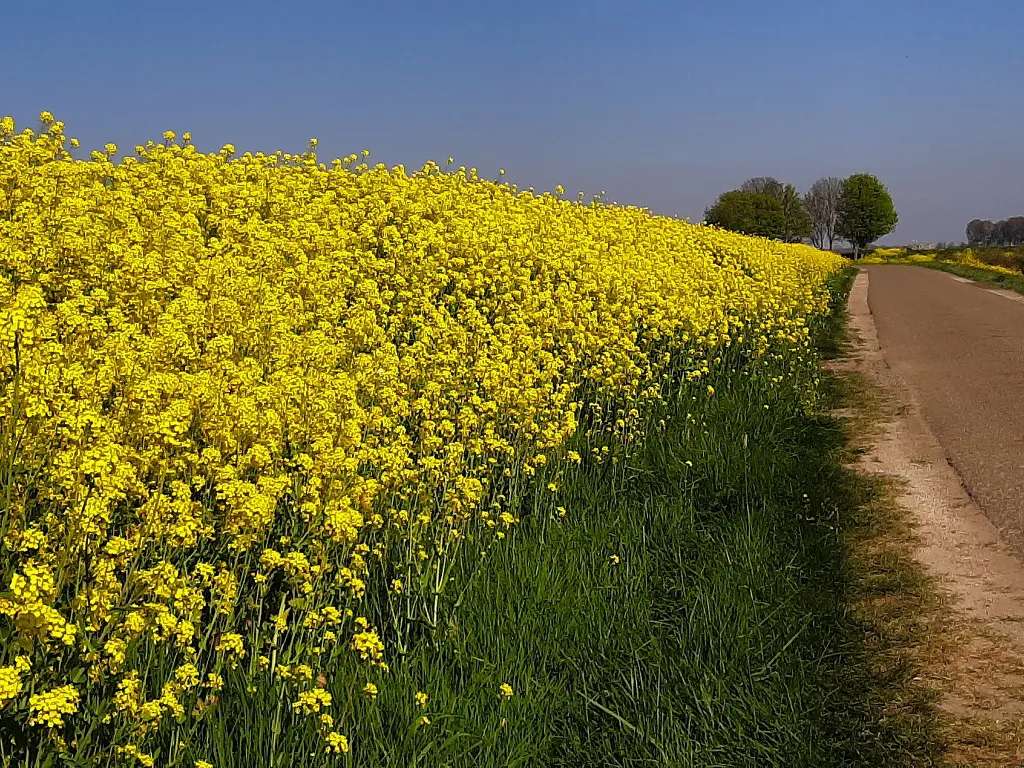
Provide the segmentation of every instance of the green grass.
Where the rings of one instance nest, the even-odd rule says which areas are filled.
[[[1024,274],[1008,274],[987,269],[968,266],[948,261],[935,261],[933,262],[920,262],[919,265],[947,272],[979,282],[994,284],[1007,289],[1024,293]]]
[[[997,285],[1006,289],[1024,293],[1024,247],[976,247],[969,249],[971,254],[977,260],[993,266],[1015,271],[1011,274],[995,269],[987,269],[962,263],[958,260],[968,249],[962,248],[922,251],[906,250],[902,256],[884,259],[885,263],[910,264],[947,272],[979,282]],[[932,258],[927,261],[912,260],[915,255],[925,255]]]
[[[716,392],[708,396],[704,380],[673,405],[665,433],[613,468],[588,466],[561,491],[566,519],[522,510],[523,522],[480,563],[464,563],[457,577],[468,585],[457,611],[433,641],[420,643],[377,679],[378,700],[352,699],[353,719],[339,725],[352,739],[351,765],[407,766],[932,766],[934,741],[927,703],[905,694],[913,668],[876,664],[866,640],[868,627],[852,610],[859,583],[845,544],[850,530],[864,525],[866,487],[841,464],[846,439],[840,422],[820,415],[842,392],[834,381],[818,387],[816,360],[798,364],[786,357],[768,364],[725,363],[710,381]],[[297,730],[269,751],[270,733],[239,726],[261,720],[260,714],[216,710],[211,750],[216,766],[302,765],[308,748]],[[842,345],[843,301],[851,279],[849,273],[836,283],[833,313],[816,328],[817,349],[834,356]],[[338,700],[351,701],[341,682],[327,682]],[[827,399],[813,407],[806,394],[816,388]],[[418,690],[431,697],[422,711],[413,702]],[[514,687],[511,700],[498,695],[502,682]]]

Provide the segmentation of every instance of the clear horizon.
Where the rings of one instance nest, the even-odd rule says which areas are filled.
[[[993,0],[970,9],[955,2],[868,1],[841,10],[802,0],[763,5],[729,0],[715,4],[635,2],[623,12],[610,2],[523,3],[492,7],[470,2],[345,4],[310,3],[300,12],[265,2],[143,7],[101,0],[84,7],[11,6],[0,38],[10,69],[0,89],[0,113],[14,116],[20,127],[35,127],[40,110],[51,110],[88,149],[113,141],[126,151],[169,130],[192,132],[197,147],[211,151],[230,141],[241,151],[299,151],[316,135],[323,158],[371,149],[373,161],[417,167],[449,157],[494,179],[502,167],[518,186],[605,194],[606,199],[696,221],[719,194],[754,176],[773,175],[805,191],[820,176],[872,172],[890,187],[901,223],[882,243],[962,241],[967,221],[1024,215],[1024,144],[1018,137],[1024,114],[1018,73],[1024,70],[1024,47],[1019,44],[1024,5]]]

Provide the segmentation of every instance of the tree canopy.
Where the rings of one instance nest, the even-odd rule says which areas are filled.
[[[868,244],[893,230],[899,220],[887,188],[875,176],[868,174],[854,174],[846,179],[824,177],[817,180],[803,197],[795,186],[770,176],[753,177],[745,181],[738,189],[724,193],[704,212],[707,223],[744,234],[757,235],[790,242],[809,238],[816,247],[832,249],[839,238],[854,245],[855,256]],[[1015,221],[992,225],[992,231],[986,230],[986,236],[1002,236],[1008,240],[1017,230]],[[980,227],[978,222],[969,224],[969,239],[971,231]]]
[[[740,187],[740,191],[766,195],[778,200],[782,207],[783,217],[783,227],[780,239],[788,242],[801,240],[812,235],[813,227],[802,197],[794,185],[781,182],[773,177],[755,177],[748,180]]]
[[[783,188],[783,183],[773,177],[754,177],[747,180],[740,186],[739,190],[745,192],[750,192],[758,194],[764,194],[779,199]]]
[[[818,179],[807,192],[804,199],[805,207],[812,224],[812,232],[810,236],[813,244],[819,248],[824,248],[826,243],[830,251],[834,246],[836,235],[836,228],[843,183],[839,177],[830,176]]]
[[[707,209],[705,216],[706,222],[729,230],[749,235],[758,235],[775,239],[782,239],[786,231],[786,222],[783,204],[776,198],[767,194],[740,190],[735,190],[721,194],[713,206]]]
[[[988,220],[975,219],[968,224],[966,230],[967,241],[971,245],[1013,246],[1024,243],[1024,216],[1017,216],[995,222]]]
[[[898,222],[898,216],[891,196],[886,187],[872,174],[855,174],[843,180],[837,219],[836,234],[851,243],[854,247],[855,257],[867,245],[892,231]]]

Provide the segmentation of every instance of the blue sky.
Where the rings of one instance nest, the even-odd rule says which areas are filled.
[[[339,156],[368,147],[377,161],[415,166],[452,157],[490,177],[505,167],[508,179],[525,187],[607,193],[607,198],[698,221],[717,195],[754,175],[772,175],[806,189],[817,177],[863,171],[877,174],[892,191],[902,221],[889,242],[960,240],[967,220],[1024,214],[1024,4],[1018,0],[862,0],[855,2],[788,0],[669,2],[590,0],[459,1],[130,3],[93,0],[87,3],[14,3],[3,9],[0,42],[5,72],[0,84],[0,112],[34,127],[39,110],[50,109],[90,149],[111,140],[126,149],[169,130],[191,131],[198,147],[301,151],[310,136],[320,138],[320,156]]]

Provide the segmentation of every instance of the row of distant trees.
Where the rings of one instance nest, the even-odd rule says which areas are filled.
[[[825,177],[817,180],[803,196],[795,186],[770,177],[757,177],[747,180],[740,188],[722,194],[705,213],[705,222],[733,231],[791,242],[810,240],[816,247],[833,249],[837,240],[844,240],[854,245],[855,257],[865,247],[894,229],[899,220],[888,190],[875,176],[868,174],[855,174],[847,178]]]
[[[1024,216],[1018,216],[995,222],[988,220],[975,219],[967,224],[966,233],[968,244],[975,245],[1012,246],[1024,244]]]

